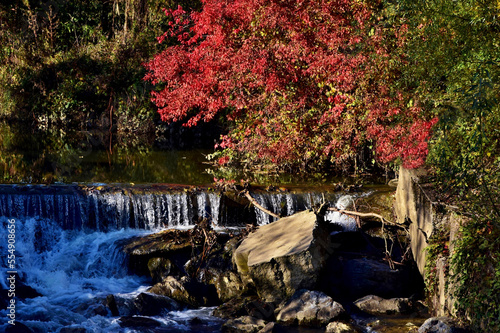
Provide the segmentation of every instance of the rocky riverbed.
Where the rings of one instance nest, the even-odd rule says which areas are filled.
[[[185,308],[214,307],[213,316],[220,318],[222,332],[397,332],[417,332],[429,315],[422,301],[422,281],[413,262],[404,260],[401,245],[359,230],[355,232],[339,232],[338,226],[324,221],[321,215],[311,211],[304,211],[263,226],[234,233],[214,231],[207,220],[201,220],[193,230],[168,230],[155,234],[130,240],[122,247],[129,256],[130,269],[139,274],[148,274],[153,282],[149,289],[135,298],[133,307],[110,294],[106,304],[127,325],[138,327],[153,325],[152,321],[144,322],[137,315],[148,315]],[[391,260],[401,261],[396,265],[390,263],[385,252],[388,241],[394,255]],[[202,324],[201,319],[196,319],[197,324]]]
[[[407,224],[381,223],[380,218],[391,219],[391,212],[376,210],[394,197],[390,192],[358,196],[357,208],[378,213],[361,219],[322,210],[316,205],[324,196],[285,194],[271,195],[253,194],[257,202],[276,213],[289,216],[276,220],[254,213],[253,223],[244,228],[246,219],[238,219],[238,227],[221,223],[222,217],[228,215],[240,217],[245,215],[229,214],[229,201],[220,199],[213,193],[187,193],[145,194],[108,193],[105,189],[95,188],[88,198],[73,193],[47,194],[44,189],[12,188],[2,196],[0,208],[16,221],[16,243],[21,273],[16,277],[17,327],[0,324],[0,329],[30,332],[170,332],[417,332],[432,332],[453,327],[455,323],[445,318],[431,318],[424,304],[422,276],[409,249]],[[336,209],[344,209],[354,201],[351,196],[333,195]],[[197,204],[184,210],[171,209],[177,195]],[[145,229],[118,228],[145,215],[151,223],[133,223]],[[1,284],[2,315],[7,313],[7,287]],[[315,210],[300,211],[299,203],[308,198]],[[164,220],[169,229],[152,233],[151,227]],[[9,219],[0,216],[0,227],[6,232]],[[179,229],[178,219],[188,223]],[[252,212],[247,202],[245,212]],[[168,215],[161,210],[167,206]]]

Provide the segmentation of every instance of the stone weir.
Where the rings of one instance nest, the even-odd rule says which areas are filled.
[[[208,187],[204,188],[179,185],[141,185],[129,186],[68,184],[64,185],[0,185],[0,216],[11,218],[45,218],[54,220],[66,229],[83,229],[105,231],[131,228],[149,230],[169,228],[191,228],[200,218],[209,218],[215,227],[240,227],[249,224],[264,225],[276,219],[256,208],[243,196],[235,192],[222,192]],[[347,199],[337,192],[293,192],[285,190],[277,191],[266,191],[261,189],[251,193],[253,198],[263,207],[281,216],[285,216],[310,208],[324,199],[335,203]]]

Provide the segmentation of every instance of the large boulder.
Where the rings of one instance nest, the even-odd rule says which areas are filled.
[[[277,321],[289,325],[294,325],[314,327],[323,327],[327,326],[329,322],[344,319],[348,317],[347,313],[341,304],[335,302],[332,298],[321,292],[317,291],[310,291],[303,289],[296,292],[288,302],[286,303],[277,316]]]
[[[278,303],[287,299],[300,289],[314,289],[320,272],[323,268],[330,252],[328,248],[329,243],[328,239],[329,234],[321,219],[313,211],[304,211],[260,227],[246,238],[235,251],[233,257],[234,262],[244,282],[254,285],[259,296],[265,301]]]
[[[370,314],[377,315],[386,314],[390,315],[395,314],[402,314],[410,312],[412,309],[412,301],[408,298],[397,298],[385,299],[375,295],[368,295],[354,302],[354,305],[361,310]]]
[[[433,317],[426,320],[423,324],[418,330],[418,333],[464,333],[469,332],[465,329],[460,327],[460,325],[453,319],[449,317]]]

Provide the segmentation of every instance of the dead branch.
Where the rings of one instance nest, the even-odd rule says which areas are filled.
[[[281,216],[272,212],[268,210],[262,206],[250,195],[248,191],[244,191],[242,192],[251,203],[256,207],[265,213],[279,219]]]
[[[387,224],[399,227],[405,229],[407,229],[402,225],[397,223],[391,222],[387,220],[382,216],[378,214],[374,213],[362,213],[354,211],[348,211],[331,207],[327,209],[329,210],[328,211],[340,212],[338,213],[350,216],[354,218],[358,217],[365,218],[376,218],[380,220],[383,224]]]

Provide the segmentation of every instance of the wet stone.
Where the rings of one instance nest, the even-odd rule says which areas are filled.
[[[222,327],[222,333],[256,333],[260,330],[264,328],[266,324],[264,320],[248,316],[245,316],[234,319],[229,319]]]
[[[137,316],[128,316],[126,317],[121,317],[119,320],[119,324],[121,327],[138,328],[149,328],[162,326],[160,322],[150,318]]]

